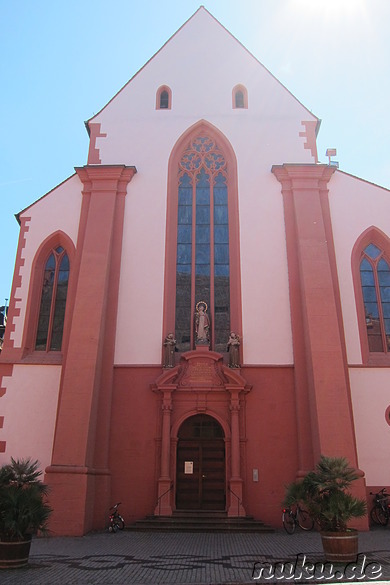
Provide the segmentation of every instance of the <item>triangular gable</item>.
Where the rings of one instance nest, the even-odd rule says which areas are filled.
[[[233,39],[241,51],[245,51],[249,57],[255,61],[268,75],[304,109],[311,120],[316,121],[316,135],[318,132],[321,121],[296,98],[270,71],[225,27],[203,6],[200,7],[164,44],[135,74],[113,97],[108,103],[104,106],[93,116],[85,122],[88,133],[90,134],[90,123],[94,121],[105,109],[109,107],[119,94],[121,94],[133,81],[157,56],[161,54],[168,45],[173,42],[178,35],[193,22],[198,18],[206,16],[212,21],[232,39]]]

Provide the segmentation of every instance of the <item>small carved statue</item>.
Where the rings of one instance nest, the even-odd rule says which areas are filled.
[[[164,348],[164,352],[163,365],[164,368],[172,368],[175,366],[175,362],[176,340],[173,334],[169,333],[166,337],[163,344]]]
[[[229,338],[227,346],[227,350],[229,353],[229,361],[228,365],[232,368],[240,368],[239,350],[240,344],[240,340],[239,336],[235,333],[231,331]]]
[[[196,305],[195,322],[196,344],[209,344],[210,338],[210,322],[209,318],[207,314],[207,303],[204,301],[199,301]]]

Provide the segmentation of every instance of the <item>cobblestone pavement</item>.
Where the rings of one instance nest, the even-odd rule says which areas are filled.
[[[259,583],[295,583],[368,581],[374,577],[376,583],[390,583],[390,528],[363,533],[359,534],[359,557],[355,573],[351,564],[347,570],[342,565],[326,566],[324,574],[319,573],[324,562],[320,535],[314,532],[306,533],[300,532],[290,536],[280,530],[270,534],[220,533],[168,533],[146,532],[96,533],[81,537],[38,538],[33,540],[28,568],[0,571],[0,585],[7,585],[128,585],[180,585],[187,584],[198,585],[217,584],[221,585]],[[315,563],[316,579],[312,577],[313,571],[307,563]]]

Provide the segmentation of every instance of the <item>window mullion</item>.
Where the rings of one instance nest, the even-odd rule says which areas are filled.
[[[374,278],[375,286],[377,297],[378,311],[379,321],[382,338],[382,345],[384,353],[388,352],[387,348],[386,335],[384,318],[382,304],[381,293],[379,284],[378,271],[378,258],[374,266]]]
[[[46,351],[50,351],[52,337],[52,333],[54,318],[56,301],[58,280],[59,275],[60,259],[62,255],[60,257],[55,252],[55,258],[56,264],[54,277],[53,282],[52,298],[51,300],[50,315],[49,319],[47,340],[46,347]]]
[[[196,197],[196,172],[192,172],[192,236],[191,259],[191,304],[190,317],[191,321],[190,326],[190,348],[194,348],[194,332],[195,290],[196,276],[195,272],[196,262]]]
[[[214,295],[215,291],[214,284],[214,263],[215,259],[214,248],[214,181],[215,177],[210,172],[210,305],[211,327],[211,338],[212,350],[215,346],[215,310]]]

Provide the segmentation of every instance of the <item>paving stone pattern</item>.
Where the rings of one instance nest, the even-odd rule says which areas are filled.
[[[335,564],[336,578],[330,579],[328,575],[316,579],[295,575],[287,579],[276,572],[273,578],[257,578],[260,572],[253,567],[281,566],[280,563],[294,563],[298,555],[305,555],[306,563],[324,563],[320,534],[299,532],[291,536],[281,531],[270,534],[182,533],[124,532],[115,534],[97,533],[78,538],[68,537],[33,539],[29,565],[26,569],[0,570],[0,585],[7,585],[134,585],[215,585],[231,585],[255,583],[267,583],[360,582],[369,580],[366,576],[359,581],[352,575],[343,573],[343,567]],[[359,534],[359,553],[366,555],[366,563],[380,564],[380,581],[390,583],[390,528]]]

